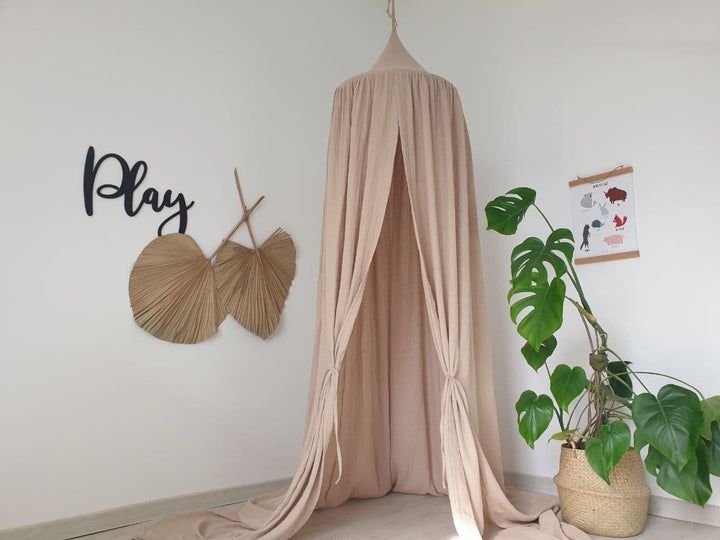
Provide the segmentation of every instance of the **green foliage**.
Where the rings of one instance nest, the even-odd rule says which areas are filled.
[[[649,443],[653,447],[678,468],[682,469],[693,457],[698,444],[699,435],[703,425],[703,417],[699,399],[694,392],[673,384],[668,384],[661,388],[656,397],[649,393],[640,394],[635,399],[632,405],[632,415],[636,428]]]
[[[529,207],[534,204],[536,196],[536,191],[525,187],[521,187],[508,191],[506,195],[498,197],[486,205],[485,211],[488,222],[488,230],[494,230],[504,235],[511,235],[516,232],[519,224],[522,220]]]
[[[620,398],[631,398],[633,393],[632,379],[628,371],[628,366],[631,362],[618,361],[608,362],[606,370],[615,377],[609,377],[609,384],[614,395]]]
[[[555,278],[549,283],[545,282],[534,285],[521,285],[514,287],[511,292],[512,296],[523,295],[520,299],[511,304],[510,313],[512,321],[517,324],[517,331],[532,347],[538,353],[543,342],[551,336],[561,327],[563,318],[563,305],[566,288],[565,283],[559,278]],[[518,317],[524,310],[529,310],[523,314],[518,324]]]
[[[709,453],[706,443],[702,442],[697,447],[691,459],[682,468],[678,467],[652,446],[648,449],[648,455],[645,462],[647,470],[657,478],[658,485],[667,492],[689,502],[704,506],[712,492],[709,475]]]
[[[522,347],[521,352],[529,365],[536,371],[545,364],[547,359],[552,355],[557,345],[557,339],[553,335],[543,341],[538,352],[528,343],[527,343]]]
[[[571,368],[565,364],[560,364],[554,370],[550,378],[550,388],[553,396],[561,409],[568,413],[568,408],[575,398],[579,396],[587,386],[588,383],[585,371],[580,367]]]
[[[578,429],[570,429],[572,430],[567,430],[555,433],[550,438],[550,440],[566,441],[573,437],[577,433]]]
[[[552,401],[550,397],[544,394],[538,395],[534,392],[530,390],[526,390],[521,395],[516,404],[516,411],[518,415],[519,431],[521,435],[530,447],[534,449],[534,444],[537,440],[548,427],[552,419],[554,410]]]
[[[603,425],[600,429],[598,437],[591,438],[587,441],[585,451],[588,462],[595,472],[610,485],[610,473],[621,459],[630,446],[631,442],[631,432],[628,425],[620,421],[615,421],[607,425]]]
[[[647,440],[643,437],[641,432],[635,429],[634,438],[634,448],[637,453],[640,454],[642,449],[649,444]]]
[[[720,476],[720,395],[701,400],[700,393],[669,383],[656,394],[651,393],[630,366],[630,362],[622,361],[607,344],[607,335],[591,310],[573,264],[574,240],[570,229],[554,229],[535,203],[536,191],[521,186],[491,201],[484,207],[489,229],[507,235],[515,234],[530,207],[534,206],[551,229],[546,241],[536,237],[526,238],[513,249],[510,262],[511,286],[508,296],[511,318],[524,342],[521,352],[526,361],[536,372],[545,365],[557,346],[556,333],[563,325],[563,307],[566,299],[576,309],[589,331],[592,377],[589,382],[583,368],[559,364],[551,374],[549,369],[551,397],[528,390],[522,393],[516,404],[519,431],[531,449],[556,415],[562,431],[551,436],[551,440],[566,440],[585,448],[588,461],[597,474],[608,483],[611,472],[629,448],[633,435],[631,428],[623,421],[632,418],[635,425],[634,438],[635,450],[639,453],[647,448],[645,466],[666,492],[703,506],[711,496],[710,475]],[[633,387],[633,379],[644,387],[646,392],[636,396]],[[578,409],[580,418],[588,411],[585,428],[573,416]],[[608,353],[618,358],[614,361],[597,364],[596,358],[607,358]],[[566,281],[576,291],[578,299],[567,296]],[[582,408],[582,398],[587,393],[587,407]]]
[[[645,466],[647,471],[653,476],[657,477],[658,471],[663,462],[667,462],[666,458],[658,451],[652,447],[649,447],[645,461]],[[637,432],[636,430],[636,440],[637,438]]]
[[[712,494],[709,476],[720,472],[720,429],[717,422],[713,420],[711,411],[714,401],[706,400],[702,404],[695,393],[687,389],[672,384],[662,387],[657,396],[647,393],[637,396],[632,405],[633,417],[636,424],[635,442],[638,447],[648,445],[648,452],[645,462],[647,470],[657,478],[658,485],[667,492],[687,501],[703,506]],[[705,420],[710,420],[710,439],[700,437],[705,423],[703,409],[708,411]]]
[[[711,428],[712,423],[716,422],[720,424],[720,396],[714,396],[701,401],[701,408],[703,413],[704,425],[701,435],[706,439],[710,440],[712,439]]]
[[[708,448],[709,470],[711,475],[720,476],[720,423],[713,421],[711,431],[711,439],[706,441]]]
[[[515,286],[522,284],[527,285],[536,280],[544,282],[549,280],[547,266],[552,267],[556,277],[561,278],[567,271],[566,260],[572,260],[574,249],[574,240],[571,231],[567,229],[558,229],[551,232],[545,244],[541,239],[534,237],[528,238],[513,249],[511,257],[511,273],[512,281]],[[564,259],[557,254],[563,254]]]

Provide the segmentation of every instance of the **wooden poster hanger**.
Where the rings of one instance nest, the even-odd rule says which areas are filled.
[[[632,192],[632,178],[608,182],[609,179],[626,176],[634,172],[633,167],[621,165],[610,171],[587,177],[581,177],[569,182],[573,213],[573,226],[575,238],[583,238],[574,261],[577,265],[639,257],[635,223],[636,217]],[[625,187],[621,189],[613,186],[619,183]],[[622,204],[622,209],[616,206]]]
[[[612,171],[595,175],[588,177],[579,178],[569,182],[569,186],[572,187],[579,185],[597,182],[609,178],[626,174],[633,172],[633,166],[623,167],[622,166],[617,168]]]

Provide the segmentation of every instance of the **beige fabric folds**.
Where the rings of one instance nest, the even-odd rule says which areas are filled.
[[[168,519],[141,535],[144,540],[264,538],[285,540],[299,530],[316,508],[337,505],[352,497],[379,497],[391,491],[449,496],[455,527],[462,538],[480,538],[487,519],[504,529],[536,521],[541,511],[528,515],[516,510],[504,495],[486,312],[484,302],[471,153],[461,104],[455,88],[446,80],[423,71],[394,69],[369,72],[346,81],[336,90],[330,132],[317,315],[317,329],[305,439],[298,469],[288,490],[252,501],[233,517],[207,511]],[[516,529],[518,537],[586,538],[572,527],[561,527],[552,512],[545,512],[543,531],[534,526]]]

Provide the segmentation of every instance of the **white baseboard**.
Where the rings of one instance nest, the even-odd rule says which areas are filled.
[[[710,525],[720,527],[720,506],[707,505],[703,508],[691,504],[681,500],[651,495],[649,513],[653,515],[678,520]],[[538,476],[511,471],[504,471],[506,485],[522,490],[553,495],[557,496],[557,491],[552,478]]]
[[[287,487],[291,480],[287,478],[259,484],[223,489],[157,500],[112,509],[90,514],[0,531],[0,540],[64,540],[158,519],[166,515],[239,503],[268,492]],[[650,514],[673,519],[710,525],[720,527],[720,506],[708,505],[703,509],[683,501],[652,495],[650,503]],[[552,495],[558,495],[555,486],[551,478],[510,471],[505,471],[505,482],[508,486],[523,490]]]
[[[260,495],[289,486],[291,478],[287,478],[258,484],[210,491],[151,501],[107,510],[89,514],[12,529],[0,530],[0,540],[64,540],[158,519],[166,515],[222,506],[242,502]]]

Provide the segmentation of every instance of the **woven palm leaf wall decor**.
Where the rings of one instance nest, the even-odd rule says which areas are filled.
[[[276,331],[296,270],[296,254],[293,240],[287,232],[279,228],[258,247],[249,219],[250,215],[265,198],[261,196],[250,208],[246,206],[236,169],[235,180],[243,211],[242,218],[210,256],[206,258],[192,237],[178,233],[158,237],[148,244],[138,258],[130,274],[129,287],[130,301],[135,321],[139,326],[159,339],[176,343],[196,343],[213,336],[229,313],[242,325],[265,340]],[[253,248],[246,247],[230,240],[233,234],[246,222]]]
[[[136,324],[158,338],[169,342],[191,344],[200,342],[214,335],[229,312],[220,298],[217,278],[213,260],[217,263],[219,252],[223,252],[225,260],[233,260],[225,249],[233,235],[263,200],[263,195],[248,209],[243,202],[243,216],[212,254],[206,258],[193,238],[186,234],[176,233],[155,238],[143,250],[134,265],[129,278],[129,293],[131,306]],[[224,282],[229,281],[241,284],[249,290],[265,287],[248,284],[255,279],[243,280],[224,269],[223,274]],[[275,328],[278,322],[274,318],[270,324],[258,322],[257,328]],[[239,296],[224,285],[224,291],[230,298]],[[271,278],[269,288],[274,291],[277,286]],[[293,276],[295,266],[293,245],[292,272]],[[280,271],[279,275],[286,276],[288,271]],[[258,275],[263,277],[266,271],[262,270]],[[272,260],[273,249],[268,249]],[[274,261],[269,267],[276,268]],[[240,296],[257,297],[253,294]]]
[[[252,249],[230,241],[224,244],[218,253],[215,270],[220,299],[226,310],[243,326],[264,339],[270,337],[278,326],[283,308],[296,272],[296,253],[293,241],[288,233],[279,228],[258,247],[248,216],[246,223],[252,244]],[[236,168],[235,173],[236,184],[244,212],[248,211],[245,203]]]
[[[179,233],[173,233],[153,240],[141,253],[131,272],[129,283],[129,295],[135,320],[140,327],[162,340],[178,343],[196,343],[214,335],[226,315],[221,306],[215,284],[215,276],[210,260],[206,258],[192,237]]]

